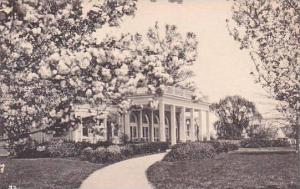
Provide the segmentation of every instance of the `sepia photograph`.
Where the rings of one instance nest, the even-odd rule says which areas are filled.
[[[300,189],[300,0],[0,0],[0,189]]]

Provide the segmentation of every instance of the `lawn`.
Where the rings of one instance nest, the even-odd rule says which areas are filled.
[[[14,159],[0,158],[0,164],[5,163],[5,170],[4,174],[0,174],[0,189],[5,189],[9,188],[9,185],[15,186],[21,189],[73,189],[78,188],[83,180],[90,174],[94,171],[104,166],[105,165],[91,163],[77,160],[61,159],[53,159],[49,158],[41,159]]]
[[[212,159],[197,161],[168,162],[164,161],[158,162],[151,166],[147,171],[148,180],[158,189],[183,189],[187,188],[208,189],[266,189],[274,189],[278,188],[283,189],[300,189],[300,156],[294,153],[268,154],[269,153],[261,154],[237,154],[231,153],[219,155],[216,159]]]

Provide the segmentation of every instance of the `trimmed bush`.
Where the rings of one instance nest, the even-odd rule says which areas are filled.
[[[162,152],[166,151],[169,147],[169,144],[166,142],[155,142],[151,143],[143,143],[133,144],[129,144],[129,146],[131,146],[133,150],[133,154],[135,155],[142,154],[153,153]]]
[[[214,158],[216,154],[216,151],[212,144],[206,143],[196,142],[192,142],[194,143],[186,143],[178,144],[172,147],[171,151],[165,156],[163,160],[166,161],[176,161],[193,160],[197,160]]]
[[[88,147],[82,150],[80,155],[80,159],[84,161],[90,161],[92,160],[94,151],[93,150],[91,147]]]
[[[46,146],[46,149],[47,151],[50,155],[50,157],[61,157],[59,158],[66,157],[74,157],[79,155],[81,150],[77,147],[76,143],[72,141],[65,141],[60,139],[58,140],[53,140],[49,142]]]
[[[133,144],[129,144],[124,146],[112,145],[108,146],[107,148],[103,147],[99,147],[95,149],[88,147],[82,150],[81,154],[80,155],[80,159],[96,163],[110,163],[120,161],[127,158],[131,157],[135,155],[151,153],[154,153],[164,151],[168,148],[168,144],[167,143],[157,142],[158,143],[153,143]]]
[[[121,152],[122,152],[121,147],[120,147],[117,145],[112,145],[108,147],[107,150],[106,159],[107,157],[106,161],[109,162],[113,162],[120,161],[126,158],[125,157]]]
[[[245,139],[241,141],[241,147],[246,148],[255,148],[272,147],[290,147],[290,144],[288,140],[286,139],[259,139],[252,138],[248,139]]]
[[[90,161],[96,163],[103,163],[107,162],[107,149],[103,147],[99,147],[94,150],[92,152]]]
[[[224,140],[220,141],[216,140],[218,141],[212,141],[208,142],[211,143],[215,149],[216,151],[216,153],[226,153],[230,151],[238,150],[239,148],[239,146],[237,142],[236,141],[232,141],[228,140],[229,141]]]
[[[121,146],[121,153],[126,157],[130,157],[134,155],[134,150],[132,146],[130,145],[124,145],[126,146]]]

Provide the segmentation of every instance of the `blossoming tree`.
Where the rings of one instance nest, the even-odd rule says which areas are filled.
[[[83,101],[94,103],[100,103],[117,99],[113,95],[119,89],[117,83],[125,82],[120,77],[113,80],[111,75],[117,74],[120,69],[126,66],[126,58],[114,57],[113,50],[117,48],[117,44],[110,40],[100,43],[90,37],[93,32],[105,24],[112,26],[118,25],[124,15],[133,15],[136,9],[136,0],[112,0],[94,1],[72,0],[5,0],[0,2],[0,50],[1,110],[1,121],[10,140],[15,141],[28,135],[34,127],[42,127],[47,129],[60,123],[60,128],[71,124],[62,123],[71,123],[75,126],[76,120],[70,112],[72,108],[72,103]],[[110,49],[109,53],[105,52]]]
[[[133,35],[125,34],[117,38],[108,36],[100,41],[90,35],[106,23],[112,26],[118,25],[123,16],[133,14],[136,8],[136,0],[112,0],[94,1],[72,0],[37,0],[9,1],[1,1],[0,8],[0,55],[1,104],[0,109],[1,113],[0,118],[6,134],[12,143],[28,136],[35,132],[39,132],[75,129],[78,121],[75,116],[73,105],[79,103],[88,103],[94,105],[118,105],[120,109],[127,110],[129,103],[124,96],[132,93],[141,85],[148,86],[149,90],[156,92],[164,86],[173,84],[190,89],[192,85],[187,85],[184,81],[191,73],[185,66],[195,63],[197,42],[194,34],[188,33],[185,39],[179,34],[174,26],[167,26],[163,37],[159,38],[158,27],[150,29],[147,37],[143,38],[140,34]]]
[[[300,43],[300,2],[297,0],[288,0],[284,1],[278,0],[263,0],[257,1],[253,0],[249,1],[245,0],[234,0],[232,12],[232,22],[229,22],[230,33],[236,41],[240,42],[242,48],[248,49],[256,67],[256,73],[258,81],[274,96],[274,98],[283,102],[285,109],[288,108],[293,115],[291,120],[293,125],[295,122],[295,118],[298,117],[297,136],[297,149],[299,152],[299,133],[300,91]]]

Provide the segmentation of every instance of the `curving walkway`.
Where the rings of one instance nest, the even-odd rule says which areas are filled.
[[[93,173],[85,180],[81,183],[80,189],[150,189],[152,188],[146,177],[146,172],[147,168],[157,161],[159,161],[163,158],[166,153],[158,153],[160,154],[155,154],[136,158],[130,159],[113,164],[109,166],[103,168]]]

